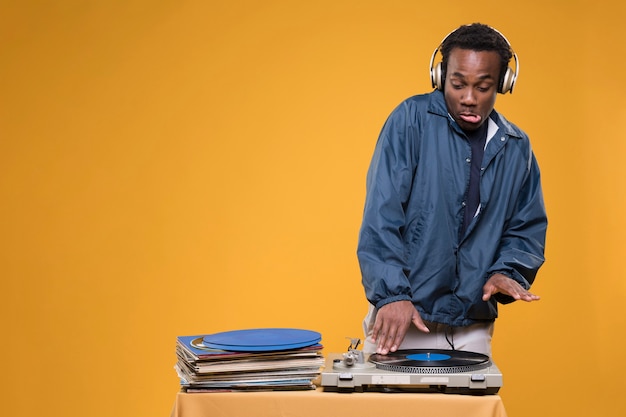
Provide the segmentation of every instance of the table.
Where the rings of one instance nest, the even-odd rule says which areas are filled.
[[[311,391],[263,392],[178,393],[170,417],[322,417],[345,416],[372,417],[391,416],[396,417],[409,416],[444,417],[507,417],[500,395],[490,395],[478,396],[434,393],[376,393],[372,392],[362,393],[357,392],[351,393],[324,392],[321,387]]]

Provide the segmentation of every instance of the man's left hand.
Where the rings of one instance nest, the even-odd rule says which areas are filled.
[[[540,297],[531,293],[525,289],[516,281],[502,274],[496,273],[489,278],[483,289],[483,301],[488,301],[493,294],[500,293],[511,296],[516,300],[521,300],[529,302],[540,300]]]

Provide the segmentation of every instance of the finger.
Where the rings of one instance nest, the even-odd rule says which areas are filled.
[[[403,327],[397,329],[395,336],[393,339],[393,342],[389,349],[392,353],[393,352],[397,351],[402,343],[406,334],[407,329]]]
[[[526,291],[522,296],[521,299],[528,302],[535,301],[539,300],[540,298],[539,296]]]
[[[512,291],[504,292],[504,293],[509,295],[515,299],[515,300],[519,300],[523,298],[523,294],[516,290],[510,290]]]
[[[423,321],[419,315],[415,315],[414,317],[413,315],[412,323],[421,331],[425,333],[429,333],[430,332],[429,328],[425,325]]]
[[[380,338],[377,347],[377,353],[380,354],[384,355],[388,353],[389,349],[390,348],[386,347],[386,337],[382,338]]]
[[[377,340],[376,338],[377,346],[377,353],[384,354],[388,351],[388,348],[384,347],[386,346],[389,332],[389,326],[385,323],[384,322],[379,330]]]
[[[398,332],[394,335],[389,335],[388,338],[388,351],[391,352],[395,352],[398,348],[401,343],[403,336],[399,336],[401,332]]]
[[[496,291],[495,287],[491,285],[485,285],[483,289],[483,298],[482,296],[483,301],[488,301],[491,297]]]
[[[387,354],[388,352],[397,350],[398,347],[402,341],[405,332],[399,327],[394,323],[392,322],[385,326],[380,338],[379,343],[379,353],[383,354]]]
[[[378,335],[380,330],[380,326],[378,323],[378,321],[376,321],[374,327],[373,327],[371,336],[373,341],[376,342],[378,339]]]
[[[382,335],[379,341],[378,352],[378,353],[383,354],[387,354],[391,349],[393,345],[394,347],[395,334],[385,334],[383,337]]]
[[[530,293],[519,284],[520,283],[515,282],[509,291],[505,291],[505,293],[507,293],[516,300],[524,300],[529,301],[529,299],[527,298]]]

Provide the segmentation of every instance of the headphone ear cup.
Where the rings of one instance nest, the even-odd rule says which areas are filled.
[[[498,92],[502,94],[509,92],[513,93],[512,92],[514,86],[515,80],[515,73],[510,69],[512,68],[507,68],[503,78]]]
[[[443,90],[442,69],[442,65],[443,64],[439,63],[431,69],[431,79],[432,87],[436,88],[439,90]]]

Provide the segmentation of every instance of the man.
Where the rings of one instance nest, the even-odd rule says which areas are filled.
[[[442,62],[430,70],[435,91],[407,99],[392,112],[382,129],[367,176],[367,193],[357,252],[366,296],[371,306],[364,323],[365,337],[364,352],[384,354],[398,350],[419,348],[468,350],[491,356],[491,340],[498,304],[519,300],[531,302],[540,298],[528,291],[543,261],[547,221],[542,194],[539,169],[526,134],[494,110],[497,93],[511,91],[517,75],[517,58],[506,39],[492,27],[478,23],[462,26],[447,36],[433,55],[441,50]],[[516,73],[508,65],[513,56],[516,62]]]

